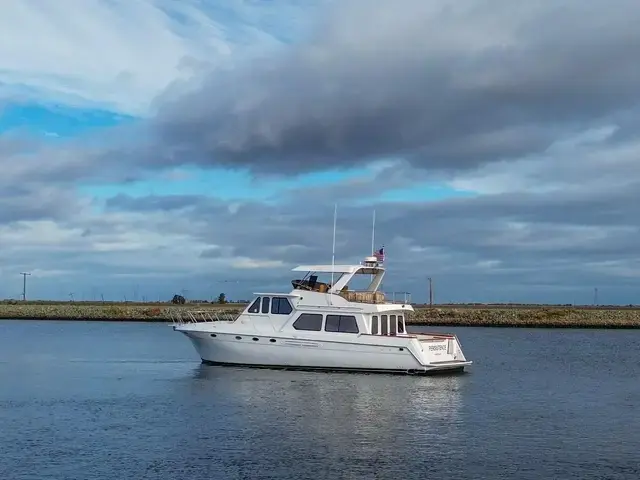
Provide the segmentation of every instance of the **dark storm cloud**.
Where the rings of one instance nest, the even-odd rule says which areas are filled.
[[[146,155],[148,162],[167,165],[188,161],[203,164],[226,164],[279,173],[342,166],[385,156],[404,156],[420,167],[462,169],[504,158],[518,157],[546,149],[558,137],[601,122],[638,105],[640,93],[636,83],[640,77],[640,6],[633,0],[555,2],[546,0],[529,5],[509,1],[431,2],[411,0],[379,3],[374,10],[369,2],[339,2],[309,41],[275,57],[255,61],[236,70],[216,72],[188,94],[160,102],[155,142]]]

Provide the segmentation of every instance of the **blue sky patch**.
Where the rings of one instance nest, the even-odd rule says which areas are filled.
[[[226,201],[235,201],[240,200],[253,201],[276,202],[290,191],[306,187],[310,188],[337,185],[366,176],[368,169],[364,168],[338,171],[328,171],[302,175],[290,179],[253,178],[245,171],[216,168],[212,169],[182,168],[171,172],[165,172],[147,180],[124,183],[86,185],[79,187],[79,192],[102,202],[121,193],[133,197],[180,195],[195,195],[210,196]],[[475,192],[459,190],[444,185],[422,183],[384,191],[362,198],[352,199],[355,205],[367,205],[380,202],[416,202],[435,201],[455,197],[475,196]]]
[[[288,190],[336,184],[361,177],[363,173],[362,169],[335,171],[329,171],[306,174],[293,178],[282,179],[253,177],[246,171],[219,168],[205,169],[185,167],[168,172],[164,172],[146,180],[122,184],[85,185],[78,188],[80,192],[101,200],[105,200],[118,194],[125,194],[134,197],[142,197],[150,195],[201,195],[210,196],[229,201],[236,200],[273,201]]]
[[[7,104],[0,112],[0,133],[16,130],[51,138],[77,136],[98,129],[119,125],[135,119],[132,117],[98,109],[84,109],[52,104]]]

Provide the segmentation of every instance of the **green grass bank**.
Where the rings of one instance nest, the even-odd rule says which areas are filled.
[[[640,309],[608,307],[604,308],[539,306],[506,307],[494,306],[466,306],[416,307],[416,312],[408,318],[411,325],[458,326],[586,328],[640,328]],[[213,315],[235,315],[245,306],[241,304],[198,304],[176,305],[165,303],[111,303],[89,302],[30,302],[10,301],[0,303],[0,319],[128,321],[169,322],[178,315],[188,311],[201,310]]]

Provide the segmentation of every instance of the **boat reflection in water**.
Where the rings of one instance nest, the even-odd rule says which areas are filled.
[[[228,410],[227,418],[236,428],[249,430],[252,437],[268,436],[268,441],[248,442],[243,456],[249,459],[253,456],[264,457],[266,453],[273,457],[270,463],[287,465],[304,450],[306,457],[345,455],[352,458],[372,461],[403,457],[410,454],[421,455],[435,452],[440,456],[444,447],[450,457],[456,455],[456,444],[461,444],[462,424],[460,413],[465,385],[470,379],[465,375],[425,377],[391,376],[257,370],[211,366],[202,364],[195,371],[199,391],[211,389],[211,397],[223,398]],[[202,413],[194,412],[194,426],[202,417]]]

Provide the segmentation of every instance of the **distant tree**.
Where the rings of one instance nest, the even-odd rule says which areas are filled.
[[[177,294],[173,296],[172,303],[175,304],[185,304],[186,299],[182,296]]]
[[[218,302],[219,304],[223,304],[227,303],[225,294],[224,293],[220,293],[218,297]]]

